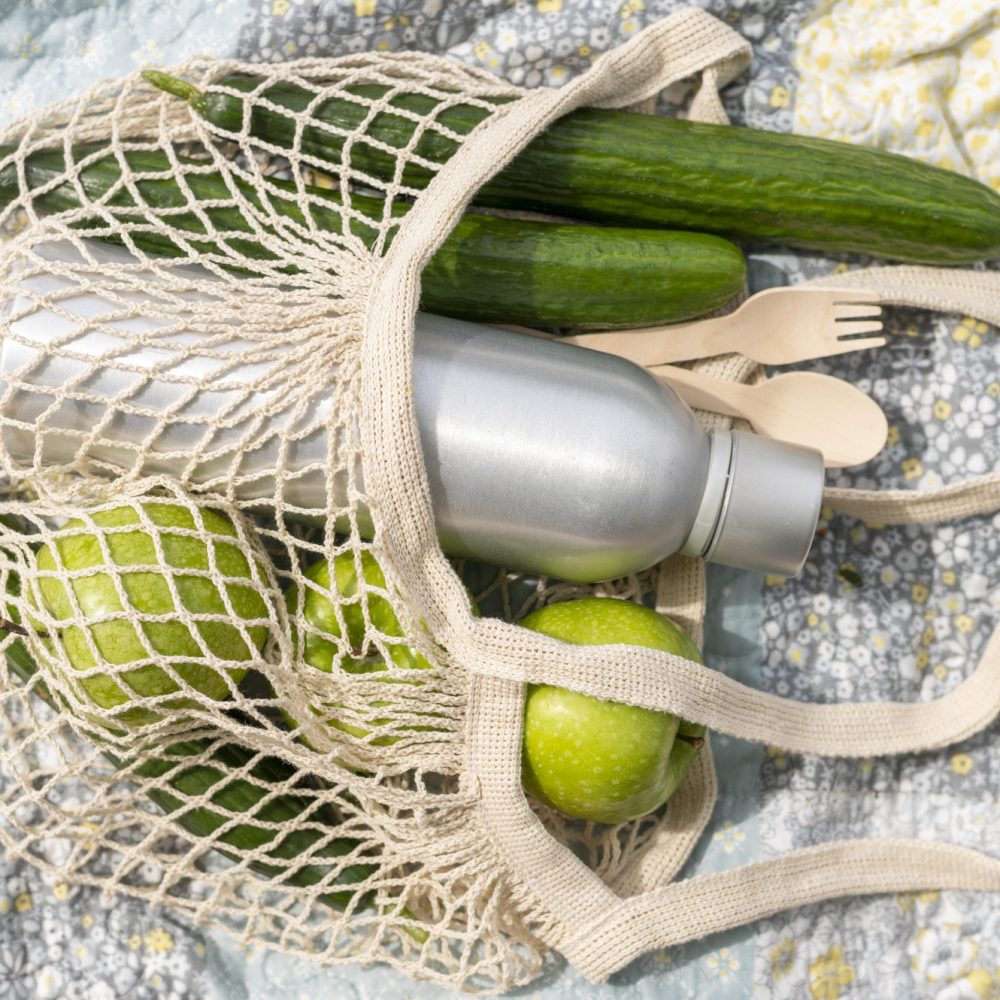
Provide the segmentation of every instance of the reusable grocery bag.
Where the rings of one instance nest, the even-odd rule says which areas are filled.
[[[0,257],[6,358],[0,455],[9,485],[0,550],[8,629],[0,711],[0,844],[61,878],[166,904],[251,940],[326,963],[378,960],[449,987],[489,994],[532,981],[554,948],[596,983],[640,954],[822,898],[930,887],[1000,890],[1000,861],[946,844],[884,839],[827,844],[713,875],[674,880],[710,820],[716,787],[708,745],[663,813],[613,827],[572,823],[526,800],[519,783],[524,684],[544,682],[705,722],[711,729],[795,751],[859,757],[944,746],[986,726],[1000,702],[1000,638],[963,685],[936,703],[804,705],[754,691],[694,662],[643,648],[569,647],[500,619],[477,616],[462,581],[437,544],[409,382],[420,272],[479,188],[549,123],[577,106],[643,106],[669,83],[698,77],[691,117],[725,121],[717,91],[747,66],[748,44],[702,10],[688,9],[650,27],[562,89],[525,92],[447,60],[408,52],[303,60],[272,66],[193,60],[174,71],[204,92],[234,71],[259,76],[230,129],[209,123],[134,75],[43,110],[8,129],[0,180],[17,188],[5,218],[20,227]],[[927,494],[831,492],[839,510],[883,520],[968,516],[998,507],[997,475]],[[933,279],[942,289],[922,303],[997,318],[996,276],[895,267],[851,278],[917,304]],[[655,589],[657,606],[699,639],[706,599],[702,563],[680,556],[641,576],[592,590],[633,598]],[[358,105],[358,125],[342,134],[341,164],[323,170],[306,145],[317,105],[334,96]],[[295,448],[312,434],[326,438],[326,461],[314,465],[324,503],[311,516],[288,501]],[[276,111],[267,88],[292,82],[315,96],[291,116],[290,142],[277,147],[254,136],[254,113]],[[340,194],[340,226],[322,228],[303,185],[322,176]],[[30,155],[41,149],[63,151],[64,172],[44,188],[31,184]],[[389,146],[369,134],[385,113],[412,123],[405,146]],[[197,200],[198,177],[210,168],[225,177],[230,196],[207,208]],[[443,111],[462,104],[482,115],[467,135],[441,124]],[[703,366],[730,379],[759,379],[757,367],[732,357]],[[386,199],[382,217],[361,220],[351,201],[359,187]],[[88,203],[89,170],[116,168],[121,182]],[[123,244],[133,262],[106,267],[95,239]],[[93,422],[68,436],[61,422],[67,407],[87,407]],[[40,311],[52,316],[40,345],[17,331]],[[69,181],[77,204],[54,212],[43,196]],[[167,177],[186,194],[178,206],[150,194]],[[425,157],[424,136],[451,144],[446,159]],[[422,94],[426,111],[401,110],[394,97]],[[312,600],[330,619],[322,633],[305,611]],[[128,386],[109,399],[103,387],[110,371]],[[210,419],[197,406],[206,393],[223,401]],[[389,159],[388,177],[370,171],[371,156]],[[235,215],[251,227],[238,233],[220,222]],[[555,585],[547,597],[592,591]],[[169,387],[168,411],[149,402]]]

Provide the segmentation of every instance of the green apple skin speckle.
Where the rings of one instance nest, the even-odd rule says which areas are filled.
[[[549,685],[529,685],[526,695],[522,776],[526,792],[568,816],[615,824],[647,814],[661,806],[674,791],[697,754],[695,746],[677,736],[701,737],[705,728],[681,721],[674,715],[599,699]],[[688,636],[669,619],[637,603],[607,598],[588,598],[550,605],[528,615],[520,625],[566,642],[581,644],[629,644],[659,649],[701,662],[700,652]]]
[[[184,608],[191,613],[232,616],[217,585],[208,577],[191,575],[186,570],[210,570],[210,544],[216,569],[228,579],[224,587],[233,611],[244,621],[268,619],[268,607],[238,541],[235,527],[226,516],[204,507],[200,513],[209,544],[201,538],[177,534],[170,529],[197,529],[193,513],[185,506],[148,500],[140,505],[157,536],[167,565],[155,570],[130,568],[161,565],[151,533],[145,524],[133,531],[103,533],[103,539],[115,567],[114,575],[103,570],[74,578],[40,575],[36,584],[45,609],[56,622],[67,622],[48,643],[58,643],[71,666],[80,672],[104,665],[119,667],[150,659],[148,650],[171,658],[171,665],[183,682],[209,699],[220,700],[230,695],[230,684],[216,668],[205,663],[205,649],[215,657],[232,662],[246,661],[262,647],[268,632],[266,624],[249,625],[244,629],[255,649],[250,649],[239,628],[228,621],[197,621],[196,637],[182,620],[142,621],[137,625],[123,617],[92,624],[69,624],[77,618],[68,586],[85,621],[132,609],[147,616],[168,615],[177,612],[167,579],[168,572]],[[161,696],[181,689],[163,668],[146,662],[132,669],[93,674],[80,680],[90,699],[103,709],[114,709],[139,696]],[[42,572],[79,571],[107,565],[97,533],[92,530],[63,536],[38,551],[37,566]],[[140,707],[115,714],[115,721],[131,728],[151,724],[162,717],[161,710],[182,710],[195,704],[191,698],[162,701],[157,710]],[[132,504],[93,513],[89,519],[98,530],[140,524],[140,515]],[[234,684],[247,672],[239,666],[225,669]],[[78,519],[68,522],[64,530],[87,528],[88,522]],[[113,577],[119,580],[129,605],[123,608]]]

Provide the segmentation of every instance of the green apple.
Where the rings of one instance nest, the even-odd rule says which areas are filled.
[[[298,586],[292,585],[285,596],[289,615],[303,617],[306,623],[300,653],[305,664],[327,673],[331,672],[335,664],[348,673],[361,674],[385,673],[388,669],[383,655],[366,634],[365,607],[372,626],[381,634],[381,641],[393,665],[402,669],[425,670],[433,667],[430,662],[406,643],[404,630],[388,597],[388,588],[382,568],[368,549],[358,552],[346,551],[330,560],[321,559],[311,564],[304,573],[307,582],[300,602]],[[315,714],[326,714],[328,724],[359,739],[370,736],[371,729],[335,718],[315,709]],[[376,711],[392,705],[391,691],[385,697],[367,703],[372,710],[369,726],[377,728],[389,722]],[[420,680],[405,680],[397,676],[384,676],[374,682],[395,685],[420,685]],[[385,735],[369,740],[372,745],[387,746],[397,743],[398,737]],[[436,726],[413,725],[410,731],[435,731]],[[298,728],[297,721],[286,714],[286,719],[293,728]],[[432,711],[422,714],[433,720],[438,715]],[[365,585],[359,587],[358,565]],[[473,614],[479,614],[473,601]]]
[[[302,613],[311,628],[305,630],[302,654],[306,664],[329,673],[336,661],[343,670],[353,673],[365,673],[386,669],[378,650],[367,642],[365,610],[373,627],[385,637],[402,637],[404,633],[390,601],[370,587],[386,592],[386,581],[382,569],[370,551],[362,550],[356,557],[354,552],[346,551],[332,559],[333,574],[331,587],[331,562],[324,559],[311,563],[304,575],[313,586],[305,585]],[[406,644],[386,641],[387,651],[394,664],[401,668],[428,669],[431,665]],[[294,585],[285,595],[289,613],[298,614],[298,592]],[[358,587],[358,562],[366,586]]]
[[[372,626],[385,637],[403,637],[404,631],[388,598],[371,589],[386,591],[386,580],[380,565],[370,551],[363,550],[357,554],[349,550],[329,560],[322,559],[311,564],[304,574],[309,583],[305,586],[300,613],[298,589],[293,585],[286,594],[287,607],[292,616],[301,613],[309,627],[304,630],[301,653],[304,663],[329,674],[335,664],[348,673],[363,674],[386,672],[387,667],[382,655],[366,634],[365,608]],[[394,665],[406,669],[430,669],[431,663],[403,642],[392,642],[387,639],[382,641]],[[369,735],[370,729],[334,718],[328,718],[329,725],[362,740]],[[371,740],[374,745],[385,746],[396,742],[396,738],[387,736]],[[374,710],[391,705],[389,700],[374,700],[369,705]],[[371,718],[371,726],[377,728],[389,721],[384,718]],[[385,677],[384,683],[409,683],[393,677]],[[359,563],[365,586],[359,587],[358,572]],[[288,716],[289,724],[298,729],[296,721]]]
[[[536,799],[569,816],[607,823],[618,823],[647,814],[661,806],[676,789],[703,742],[704,727],[683,722],[675,715],[598,699],[565,689],[546,685],[528,685],[525,709],[522,772],[524,789]],[[701,662],[700,652],[688,636],[671,620],[642,605],[612,598],[586,598],[549,605],[524,617],[520,625],[568,643],[605,645],[616,644],[637,645],[662,650]]]
[[[150,651],[169,658],[174,672],[190,687],[209,699],[222,700],[230,694],[230,685],[219,669],[205,662],[205,653],[232,663],[249,660],[264,642],[268,632],[266,624],[247,625],[244,632],[256,649],[250,649],[238,625],[218,619],[193,622],[197,635],[183,621],[168,617],[177,613],[171,583],[184,609],[193,614],[235,615],[247,622],[268,618],[268,608],[229,518],[218,512],[202,507],[198,524],[187,506],[151,500],[95,512],[89,518],[95,529],[73,534],[63,533],[89,526],[80,518],[70,521],[53,543],[39,549],[37,588],[45,610],[52,620],[45,627],[51,648],[57,644],[74,670],[82,671],[105,665],[116,668],[80,679],[89,698],[102,709],[116,709],[138,696],[164,696],[182,689],[168,672],[151,661]],[[162,718],[161,711],[140,707],[115,713],[115,720],[128,727],[144,726]],[[157,709],[183,710],[194,706],[194,699],[182,697],[159,702]],[[225,597],[216,583],[203,573],[212,567],[225,578]],[[225,667],[225,673],[237,684],[245,674],[244,667]],[[140,522],[139,507],[148,523],[131,531],[120,529]],[[179,534],[176,529],[199,529],[202,535]],[[115,581],[124,593],[126,604],[121,601]],[[105,561],[105,547],[114,568]]]

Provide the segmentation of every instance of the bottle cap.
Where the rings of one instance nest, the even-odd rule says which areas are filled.
[[[796,575],[804,564],[813,540],[821,506],[825,478],[824,463],[821,452],[743,431],[716,430],[712,436],[708,473],[702,503],[682,553],[702,555],[706,561],[786,576]]]

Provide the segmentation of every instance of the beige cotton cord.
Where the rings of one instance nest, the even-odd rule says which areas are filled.
[[[717,799],[717,785],[710,734],[706,732],[704,744],[677,790],[671,795],[666,814],[643,849],[634,853],[628,864],[610,884],[620,895],[629,896],[669,882],[679,873],[710,821]],[[704,562],[693,557],[675,554],[659,567],[655,609],[670,618],[689,634],[700,649],[703,641],[703,619],[706,603],[706,579]]]
[[[567,662],[564,650],[557,641],[523,633],[518,627],[497,621],[477,622],[470,631],[475,650],[462,658],[467,670],[516,682],[557,684],[604,700],[614,700],[676,714],[737,738],[761,742],[794,752],[856,758],[937,749],[955,743],[985,728],[1000,711],[1000,634],[992,636],[976,669],[958,686],[933,702],[852,702],[825,704],[797,702],[748,687],[712,669],[668,653],[636,647],[585,647],[577,650],[572,663]]]
[[[539,95],[542,111],[520,105],[494,117],[483,129],[493,142],[483,140],[483,153],[472,174],[467,164],[453,159],[435,179],[440,205],[432,205],[429,190],[414,211],[428,211],[428,218],[446,218],[448,228],[430,230],[428,223],[413,227],[414,242],[425,241],[419,257],[406,258],[412,251],[396,242],[385,261],[383,272],[374,284],[393,300],[383,308],[386,318],[399,317],[405,288],[410,289],[409,316],[416,311],[417,273],[458,217],[454,210],[447,217],[448,205],[461,207],[470,192],[484,181],[551,120],[584,103],[609,106],[639,103],[675,81],[711,66],[719,67],[703,79],[692,115],[700,108],[713,120],[725,120],[716,87],[734,77],[750,60],[746,43],[727,28],[698,11],[686,11],[664,20],[630,43],[603,56],[585,77],[554,95]],[[685,860],[710,815],[715,786],[708,753],[687,779],[670,821],[684,828],[682,837],[672,840],[660,836],[644,851],[645,868],[632,868],[623,878],[635,880],[637,872],[654,872],[656,880],[671,877]],[[399,413],[386,393],[376,419],[364,425],[377,430],[381,420],[407,420],[410,442],[399,435],[400,425],[371,440],[365,451],[389,459],[384,465],[392,477],[422,476],[413,412]],[[419,495],[403,494],[416,500],[411,511],[400,513],[400,537],[417,525],[421,536],[417,557],[432,586],[447,594],[444,603],[460,607],[457,583],[435,544],[425,485]],[[391,328],[381,327],[370,311],[367,320],[367,346],[382,364],[391,348],[397,349],[401,383],[409,384],[409,354],[398,349],[402,341]],[[546,835],[521,796],[510,815],[534,828],[536,848],[559,857],[566,850]],[[475,710],[481,702],[473,691],[468,736],[478,744],[484,731]],[[457,636],[446,641],[458,662],[466,663],[461,640]],[[598,880],[581,867],[570,876],[584,880],[597,892]],[[523,700],[521,685],[506,685],[505,695],[519,702]],[[389,482],[375,488],[391,495],[398,493],[398,483]],[[456,174],[463,189],[440,192]],[[469,758],[469,775],[477,775],[478,760]],[[514,752],[515,781],[519,768],[519,743]],[[395,537],[389,521],[380,524],[388,537]],[[448,620],[434,622],[439,633],[449,628]],[[395,264],[398,259],[406,260],[406,273]],[[414,464],[400,475],[404,463],[415,458]],[[426,243],[426,233],[433,232],[435,239]],[[691,565],[688,574],[702,571]],[[703,608],[703,589],[697,598]],[[380,341],[374,333],[384,329]],[[373,387],[383,391],[385,382]]]

